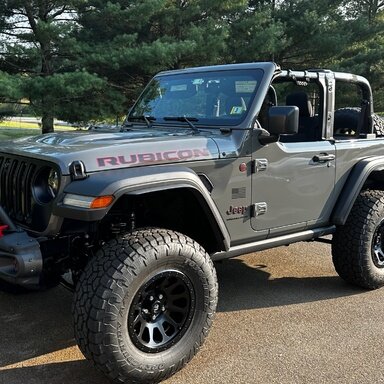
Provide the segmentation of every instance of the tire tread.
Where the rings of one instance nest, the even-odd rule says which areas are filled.
[[[372,268],[371,253],[371,241],[374,230],[373,222],[383,214],[384,202],[384,191],[378,190],[364,190],[358,197],[344,226],[338,227],[336,232],[333,237],[332,246],[332,257],[335,268],[340,277],[350,283],[369,289],[376,289],[384,284],[383,278],[376,273],[376,269]]]
[[[150,383],[159,382],[170,376],[182,368],[197,353],[204,341],[212,324],[218,297],[217,280],[213,264],[209,256],[199,244],[183,234],[169,230],[156,228],[150,228],[130,233],[111,241],[99,251],[87,266],[79,280],[75,291],[73,309],[75,332],[75,337],[84,356],[108,377],[118,383],[125,383],[127,378],[121,373],[121,367],[127,364],[123,355],[119,349],[119,342],[116,336],[116,328],[108,329],[117,318],[119,310],[115,302],[122,302],[124,289],[120,288],[129,286],[129,282],[125,276],[129,275],[136,276],[141,269],[149,264],[151,258],[158,258],[156,247],[165,246],[167,256],[173,247],[179,243],[179,252],[183,245],[189,245],[193,250],[192,259],[199,264],[202,269],[207,271],[206,276],[212,289],[210,289],[207,313],[203,329],[192,349],[175,364],[157,372],[152,372]],[[133,366],[131,371],[135,371],[134,378],[129,383],[137,383],[148,382],[148,372]],[[113,343],[106,345],[103,341],[108,334],[115,339]],[[106,317],[105,307],[108,307],[108,324],[104,324]]]

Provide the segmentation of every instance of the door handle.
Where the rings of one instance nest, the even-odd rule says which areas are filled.
[[[335,160],[335,155],[333,154],[322,153],[318,155],[316,155],[311,159],[315,162],[321,163],[330,161]]]

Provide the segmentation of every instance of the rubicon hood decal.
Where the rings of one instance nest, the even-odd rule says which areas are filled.
[[[209,135],[173,134],[166,132],[143,131],[137,132],[111,133],[62,133],[26,138],[7,143],[1,148],[4,152],[49,161],[59,165],[63,174],[68,174],[71,162],[75,160],[83,162],[87,172],[160,164],[166,164],[219,158],[219,152],[217,144]]]
[[[216,144],[212,139],[204,137],[188,137],[173,137],[170,141],[169,137],[165,140],[148,141],[144,143],[132,143],[115,147],[107,147],[95,152],[92,159],[87,157],[86,165],[86,169],[98,170],[122,168],[142,166],[144,165],[163,164],[200,160],[214,159],[219,157],[218,149]]]
[[[184,161],[196,159],[207,159],[212,158],[211,152],[206,148],[198,148],[194,149],[188,149],[174,150],[152,153],[142,153],[126,155],[112,156],[97,158],[98,166],[102,168],[105,167],[125,165],[134,165],[155,163]]]

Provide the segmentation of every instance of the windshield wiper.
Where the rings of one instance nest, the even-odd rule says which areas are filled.
[[[145,122],[148,128],[152,128],[152,122],[156,120],[156,118],[152,116],[140,115],[138,116],[129,116],[127,120],[129,121],[132,120],[140,120]]]
[[[197,127],[192,123],[192,121],[195,122],[199,121],[199,119],[192,117],[181,116],[175,117],[170,116],[168,117],[167,117],[162,118],[166,121],[177,121],[186,122],[190,127],[193,131],[195,133],[199,133],[199,131]]]

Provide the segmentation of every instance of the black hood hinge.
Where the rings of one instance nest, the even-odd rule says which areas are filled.
[[[86,172],[85,166],[83,162],[79,160],[75,160],[70,164],[69,169],[72,181],[73,180],[82,180],[88,177],[87,173]]]

